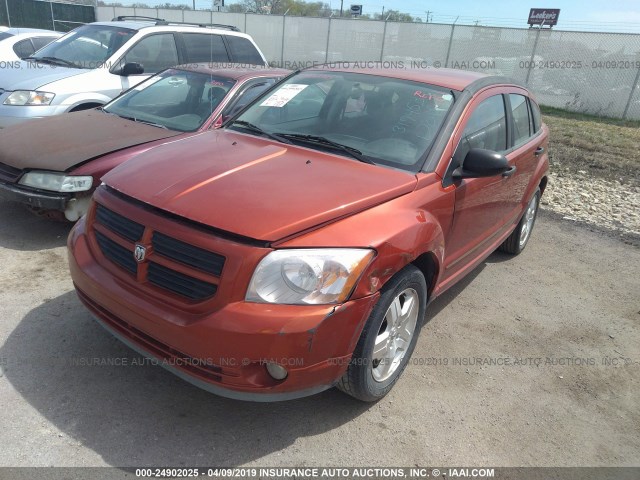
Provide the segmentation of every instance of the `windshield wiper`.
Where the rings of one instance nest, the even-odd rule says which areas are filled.
[[[305,141],[311,143],[326,145],[334,149],[339,150],[364,163],[375,165],[375,162],[366,156],[359,150],[353,147],[336,142],[322,136],[304,134],[288,133],[277,133],[277,135],[287,138],[291,138],[296,140]]]
[[[27,57],[23,60],[30,60],[41,61],[47,63],[60,65],[64,66],[68,66],[72,68],[83,68],[72,62],[62,59],[56,57],[46,56],[42,57],[38,57],[30,56],[32,57]]]
[[[112,112],[101,109],[103,112],[121,117],[121,118],[133,121],[139,123],[141,123],[160,128],[167,129],[169,128],[164,125],[148,121],[131,116],[120,115]]]
[[[282,143],[291,144],[292,142],[286,138],[280,135],[267,132],[263,130],[259,127],[249,122],[242,120],[236,120],[231,123],[231,126],[238,125],[245,129],[257,134],[262,135]]]

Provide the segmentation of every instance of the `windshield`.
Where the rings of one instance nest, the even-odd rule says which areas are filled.
[[[143,82],[106,105],[102,110],[122,117],[179,131],[194,131],[201,127],[235,84],[235,80],[213,75],[197,72],[175,69],[168,69]]]
[[[34,54],[31,58],[75,68],[93,69],[101,67],[107,60],[135,34],[136,30],[120,27],[97,25],[87,25],[75,29],[67,34],[44,47]]]
[[[276,89],[262,97],[230,124],[230,128],[247,133],[278,138],[307,147],[328,150],[366,162],[386,165],[416,172],[420,168],[424,154],[430,147],[453,101],[451,91],[427,84],[368,74],[325,71],[306,71],[289,78]]]

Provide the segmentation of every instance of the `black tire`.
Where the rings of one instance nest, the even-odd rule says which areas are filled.
[[[537,215],[541,193],[539,188],[538,188],[529,202],[517,226],[508,238],[502,243],[498,249],[500,251],[514,255],[518,255],[524,250],[530,239]],[[533,201],[534,209],[532,222],[528,228],[528,232],[523,244],[521,238],[523,230],[528,222],[527,214]]]
[[[420,270],[412,265],[408,265],[399,272],[383,287],[380,298],[369,317],[365,325],[355,349],[349,367],[337,385],[340,390],[362,401],[373,402],[383,398],[392,388],[404,370],[414,350],[425,315],[427,296],[427,286],[424,276]],[[376,364],[373,357],[374,345],[382,330],[390,327],[387,317],[388,312],[397,297],[401,303],[405,297],[403,308],[407,301],[416,302],[417,316],[413,333],[407,346],[393,351],[405,351],[402,357],[397,363],[395,368],[388,378],[381,381],[374,379],[374,368],[378,368],[381,364]],[[394,335],[403,336],[394,331]],[[395,341],[395,337],[391,337],[391,341]]]

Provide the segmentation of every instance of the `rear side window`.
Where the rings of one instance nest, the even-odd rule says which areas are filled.
[[[514,145],[519,145],[525,142],[531,135],[530,129],[529,112],[525,95],[509,94],[514,125]]]
[[[214,62],[229,62],[229,57],[221,35],[190,33],[182,34],[185,45],[186,52],[189,63],[194,63],[205,62],[209,63]]]
[[[142,39],[134,46],[129,51],[125,56],[123,65],[127,63],[140,63],[144,68],[144,74],[149,74],[156,73],[164,69],[178,64],[178,56],[174,36],[171,32],[166,34],[156,34],[148,36]]]
[[[58,37],[35,37],[31,39],[34,47],[35,51],[37,51],[56,39]]]
[[[19,58],[23,59],[32,55],[35,51],[30,39],[25,39],[14,44],[13,49],[15,53]]]
[[[238,63],[263,65],[264,61],[255,46],[247,38],[229,35],[226,38],[230,48],[232,57],[234,62]]]
[[[12,34],[5,32],[0,32],[0,41],[4,40],[13,36]]]
[[[537,133],[541,128],[541,115],[539,107],[536,102],[530,99],[529,100],[531,110],[533,122],[534,133]]]

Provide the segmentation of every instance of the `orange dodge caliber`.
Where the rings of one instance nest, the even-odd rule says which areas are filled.
[[[120,340],[186,380],[221,396],[258,401],[278,401],[313,394],[334,386],[363,401],[376,401],[389,392],[410,360],[430,301],[456,283],[496,249],[519,255],[529,241],[548,174],[548,129],[541,121],[539,106],[527,89],[505,78],[445,69],[408,70],[344,68],[318,67],[295,73],[266,92],[221,129],[202,133],[148,150],[105,175],[86,216],[77,223],[68,240],[71,273],[79,296],[98,322]]]

